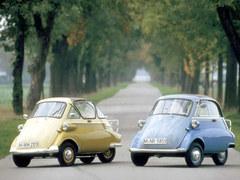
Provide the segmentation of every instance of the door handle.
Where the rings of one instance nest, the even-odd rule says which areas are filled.
[[[216,119],[212,119],[212,122],[216,122],[217,120]]]
[[[87,120],[88,123],[91,123],[93,121],[91,120]]]

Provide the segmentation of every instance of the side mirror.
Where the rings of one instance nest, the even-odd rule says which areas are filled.
[[[28,115],[27,114],[23,114],[23,119],[27,120],[28,119]]]
[[[146,122],[146,120],[138,120],[138,128],[142,129]]]
[[[225,121],[229,130],[231,131],[232,123],[230,119],[225,119]]]

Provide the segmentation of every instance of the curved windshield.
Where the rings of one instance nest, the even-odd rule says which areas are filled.
[[[153,115],[160,114],[178,115],[188,116],[190,113],[192,105],[192,101],[184,99],[162,99],[164,100],[159,100],[154,107],[154,108],[152,112]]]
[[[63,102],[44,102],[37,104],[31,116],[32,118],[37,117],[46,117],[61,118],[66,106],[67,105]]]

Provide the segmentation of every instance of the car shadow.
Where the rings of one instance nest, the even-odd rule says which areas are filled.
[[[219,168],[239,168],[240,166],[240,164],[232,164],[234,165],[229,164],[222,166],[217,166],[213,164],[202,164],[201,166],[196,169],[207,168],[216,168],[214,169]],[[181,164],[183,165],[146,165],[143,167],[150,168],[184,168],[191,169],[193,168],[186,166],[188,165]]]
[[[31,165],[31,164],[27,167],[24,168],[26,169],[30,168],[28,169],[43,168],[67,168],[78,167],[82,166],[80,167],[89,166],[100,166],[98,165],[105,166],[111,166],[115,164],[116,165],[123,164],[127,164],[131,162],[123,161],[116,161],[109,163],[93,162],[90,164],[78,163],[78,162],[71,166],[60,166],[59,164],[49,165]]]

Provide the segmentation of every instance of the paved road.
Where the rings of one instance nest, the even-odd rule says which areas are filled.
[[[165,179],[204,180],[210,179],[225,180],[238,180],[240,177],[240,153],[233,150],[230,151],[228,161],[226,165],[222,167],[218,167],[214,165],[211,159],[205,159],[202,166],[198,168],[188,168],[185,163],[184,158],[151,158],[145,167],[136,167],[131,163],[128,148],[131,140],[137,130],[136,124],[138,119],[144,119],[150,110],[156,98],[160,95],[159,91],[148,84],[138,84],[130,84],[126,89],[121,90],[113,97],[103,101],[99,105],[102,110],[111,118],[116,118],[120,120],[120,131],[123,136],[123,147],[118,149],[117,152],[116,157],[112,163],[108,164],[102,164],[96,159],[91,165],[84,165],[78,160],[76,161],[76,165],[72,167],[59,167],[58,163],[56,159],[34,159],[28,168],[18,168],[12,163],[10,155],[0,161],[0,180],[34,180],[53,179],[90,180],[138,180],[145,179],[154,180]]]

